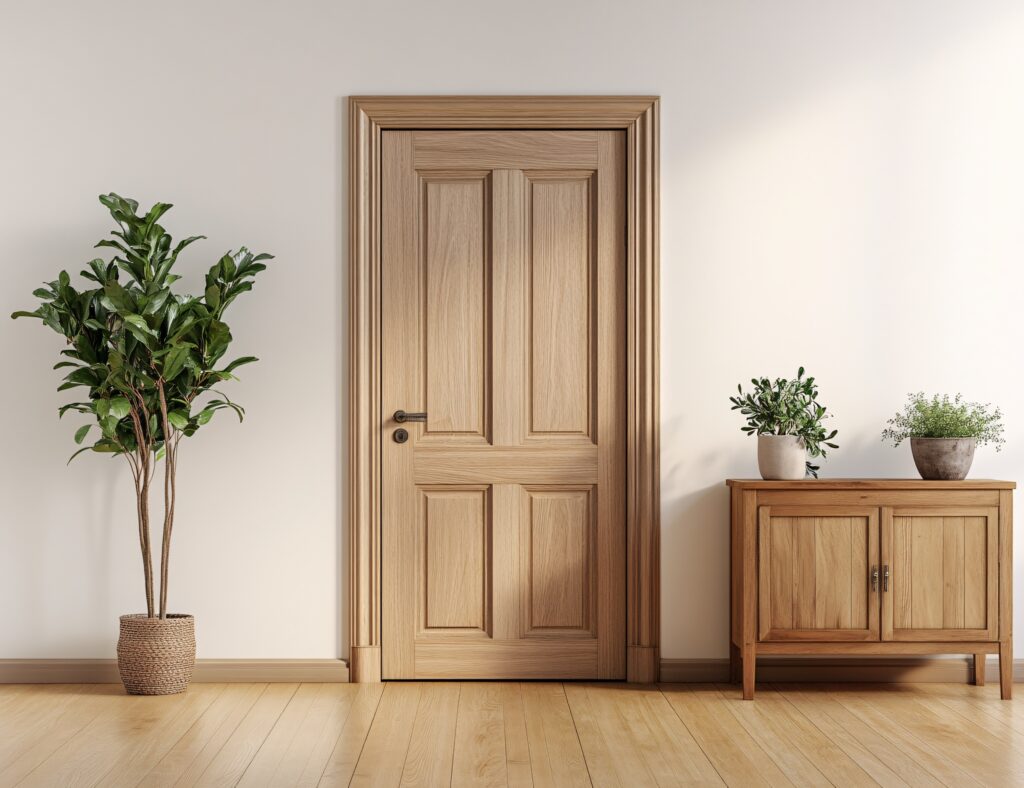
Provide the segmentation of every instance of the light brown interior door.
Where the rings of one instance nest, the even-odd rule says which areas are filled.
[[[621,131],[385,131],[382,135],[382,430],[382,674],[384,678],[625,678],[625,662],[625,138]],[[425,421],[395,422],[393,412],[426,413]],[[406,443],[394,440],[400,428],[409,433]]]

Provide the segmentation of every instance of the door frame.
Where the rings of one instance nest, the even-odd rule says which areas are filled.
[[[546,130],[619,129],[626,131],[627,271],[627,525],[627,596],[626,607],[627,681],[645,683],[658,681],[660,619],[659,320],[659,98],[654,96],[349,96],[349,265],[348,476],[350,681],[373,682],[381,680],[381,430],[380,256],[381,133],[389,129],[542,129]]]

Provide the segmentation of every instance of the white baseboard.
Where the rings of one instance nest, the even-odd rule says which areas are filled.
[[[759,682],[935,682],[964,683],[972,678],[971,660],[967,658],[880,657],[876,658],[850,657],[760,657],[757,661],[756,677]],[[662,659],[660,665],[660,681],[668,683],[721,683],[729,680],[729,659]],[[986,662],[985,682],[999,682],[998,659],[993,654]],[[1014,682],[1024,682],[1024,660],[1014,660]]]
[[[193,674],[193,681],[203,683],[230,682],[305,682],[310,683],[349,682],[348,665],[344,660],[318,659],[198,659]],[[21,683],[116,683],[120,682],[115,659],[2,659],[0,663],[0,684]]]

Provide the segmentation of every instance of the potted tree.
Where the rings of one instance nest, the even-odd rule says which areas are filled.
[[[741,428],[744,433],[758,436],[758,466],[763,479],[803,479],[808,474],[816,478],[819,467],[807,458],[827,457],[825,447],[838,448],[832,441],[838,433],[834,429],[828,434],[822,424],[828,410],[817,401],[818,391],[814,377],[804,377],[805,369],[800,367],[796,378],[792,380],[778,378],[772,383],[768,378],[752,379],[753,391],[745,394],[741,384],[737,386],[738,396],[730,397],[731,407],[747,417],[747,425]]]
[[[1004,442],[1001,410],[997,407],[991,411],[991,405],[965,401],[960,393],[951,400],[948,395],[934,395],[929,398],[919,391],[909,395],[904,410],[888,420],[889,427],[882,431],[883,440],[891,440],[896,447],[909,437],[914,462],[922,478],[930,480],[958,480],[966,478],[972,464],[976,446],[992,443],[999,452]]]
[[[34,311],[15,312],[12,317],[35,317],[66,339],[55,369],[68,369],[58,390],[83,387],[88,395],[59,409],[61,418],[70,410],[90,417],[75,433],[75,443],[84,444],[93,427],[99,428],[94,441],[75,452],[70,459],[85,451],[124,457],[133,475],[147,613],[121,616],[117,650],[120,675],[127,691],[133,694],[166,694],[184,691],[190,680],[195,658],[194,617],[168,612],[168,581],[171,538],[174,527],[179,443],[210,421],[219,410],[230,409],[242,420],[245,410],[213,387],[234,378],[234,369],[258,359],[244,356],[220,366],[233,337],[223,315],[237,296],[251,289],[269,254],[254,254],[244,247],[219,259],[208,271],[202,296],[173,293],[172,284],[180,278],[172,272],[182,250],[203,236],[188,237],[176,244],[158,221],[173,206],[160,202],[140,216],[137,202],[112,193],[99,198],[117,224],[113,239],[103,239],[95,246],[114,250],[112,261],[96,258],[80,273],[90,284],[78,291],[66,271],[33,294],[42,302]],[[164,507],[160,521],[159,593],[155,590],[151,533],[150,493],[154,483],[162,487]]]

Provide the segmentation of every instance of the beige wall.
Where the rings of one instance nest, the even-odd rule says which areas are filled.
[[[786,375],[802,363],[818,377],[843,447],[824,469],[829,475],[913,475],[909,452],[880,446],[879,431],[910,389],[957,391],[1004,405],[1010,442],[1005,452],[979,451],[976,476],[1024,477],[1020,296],[1024,285],[1024,9],[1016,2],[640,2],[435,0],[431,2],[185,2],[158,4],[109,1],[4,4],[0,23],[0,313],[31,305],[31,289],[62,266],[76,271],[108,224],[94,195],[112,189],[142,200],[177,203],[167,222],[173,233],[209,235],[183,262],[192,282],[225,249],[243,243],[278,254],[278,261],[234,312],[236,350],[262,356],[230,390],[250,411],[242,427],[224,419],[183,447],[171,606],[197,614],[201,657],[331,657],[343,654],[345,577],[342,535],[345,192],[343,96],[353,93],[657,93],[663,97],[663,656],[699,658],[725,655],[727,592],[725,477],[756,474],[753,441],[743,437],[726,397],[753,374]],[[117,613],[140,609],[141,591],[129,477],[119,464],[88,455],[65,468],[75,422],[56,420],[56,338],[30,323],[0,322],[2,447],[0,464],[0,657],[100,657],[112,655]]]

